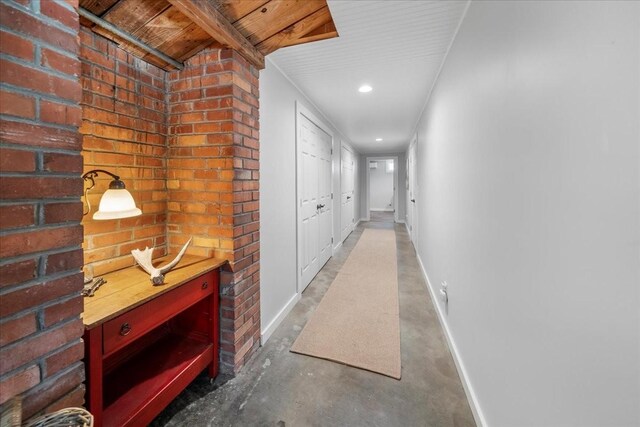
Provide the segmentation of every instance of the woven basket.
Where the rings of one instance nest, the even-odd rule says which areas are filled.
[[[28,422],[22,427],[93,427],[93,415],[85,409],[81,408],[66,408],[61,410],[39,417]]]
[[[15,396],[1,405],[0,406],[0,427],[21,427],[22,421],[22,400],[20,396]]]

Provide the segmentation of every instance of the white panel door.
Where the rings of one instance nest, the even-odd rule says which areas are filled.
[[[320,269],[329,260],[332,254],[332,225],[333,221],[332,202],[332,144],[331,137],[319,128],[316,127],[318,139],[318,168],[319,172],[318,177],[319,199],[319,263]]]
[[[299,205],[300,213],[300,244],[299,259],[301,274],[301,291],[303,291],[331,256],[331,231],[332,215],[331,192],[331,137],[302,114],[300,118],[299,134],[300,184],[301,188]]]
[[[342,242],[351,232],[355,221],[354,208],[354,194],[355,172],[355,167],[354,156],[352,152],[343,146],[341,152],[341,238]]]
[[[408,182],[407,199],[407,223],[409,230],[411,239],[415,246],[417,246],[417,224],[416,189],[417,182],[416,159],[416,151],[417,145],[414,141],[409,148],[407,158],[407,178]]]

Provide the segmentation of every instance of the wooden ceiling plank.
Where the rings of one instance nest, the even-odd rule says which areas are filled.
[[[337,30],[333,21],[324,24],[315,29],[312,30],[307,33],[302,37],[300,38],[307,38],[313,36],[327,34],[325,33],[337,32]]]
[[[170,57],[182,61],[181,52],[176,52],[173,48],[170,53],[162,46],[166,46],[165,42],[181,44],[179,38],[186,27],[193,24],[189,19],[170,5],[164,0],[162,0],[164,4],[164,10],[142,23],[143,25],[133,24],[138,27],[135,31],[126,31],[118,26],[121,29],[140,41],[166,54]],[[158,66],[158,61],[154,59],[154,55],[123,39],[106,30],[98,27],[94,27],[94,31],[118,43],[122,49],[151,63]],[[167,62],[161,62],[162,68],[167,69]],[[152,14],[151,10],[146,12],[146,18]],[[168,69],[176,69],[172,64]],[[158,7],[153,11],[158,11]],[[117,26],[115,22],[112,24]]]
[[[332,17],[330,13],[329,8],[326,6],[286,28],[258,44],[256,47],[265,55],[273,52],[282,46],[294,44],[296,40],[300,39],[312,31],[328,23],[332,22]]]
[[[333,22],[325,25],[296,40],[282,44],[281,47],[291,46],[323,40],[334,38],[339,36],[337,31]]]
[[[330,33],[326,33],[318,35],[307,37],[301,38],[296,41],[286,45],[281,46],[284,47],[298,45],[319,41],[338,37],[338,33],[336,32],[328,32]]]
[[[263,6],[269,2],[269,0],[244,0],[240,1],[236,0],[219,0],[215,3],[217,7],[230,22],[233,23],[257,9]]]
[[[100,16],[111,8],[114,4],[118,2],[118,0],[81,0],[79,6],[80,7],[85,9],[97,16]]]
[[[171,6],[166,0],[120,0],[117,4],[112,7],[102,18],[110,22],[126,32],[133,33],[137,30],[162,13]]]
[[[273,0],[234,23],[234,25],[252,44],[256,45],[298,21],[326,6],[326,0]]]
[[[182,34],[184,30],[192,24],[191,20],[175,8],[170,7],[133,32],[132,35],[138,38],[153,47],[158,48],[167,42],[175,42]]]
[[[264,69],[264,57],[225,17],[221,12],[217,10],[214,3],[209,0],[168,0],[172,5],[203,29],[216,40],[236,50],[246,59],[252,64],[260,69]]]
[[[183,61],[189,58],[201,50],[211,45],[213,41],[211,36],[194,23],[192,23],[186,27],[177,35],[173,39],[165,41],[156,48],[179,60]]]
[[[135,37],[130,34],[123,31],[112,24],[94,15],[88,11],[82,8],[78,8],[79,15],[89,20],[95,24],[109,31],[119,38],[124,40],[152,54],[163,61],[174,66],[176,68],[181,69],[183,68],[183,64],[168,56],[167,55]]]

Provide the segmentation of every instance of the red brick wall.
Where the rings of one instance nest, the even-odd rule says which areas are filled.
[[[231,266],[222,274],[222,368],[236,373],[259,346],[259,216],[258,71],[233,51],[208,51],[190,60],[185,70],[170,74],[172,87],[167,88],[166,73],[133,58],[102,38],[82,30],[82,64],[76,0],[27,1],[0,0],[0,91],[0,361],[0,401],[23,395],[25,418],[44,411],[83,404],[83,387],[81,300],[83,253],[82,204],[80,200],[84,186],[81,150],[84,141],[86,169],[100,166],[121,175],[145,214],[137,219],[101,222],[85,219],[87,259],[97,274],[129,265],[128,248],[147,244],[176,250],[188,237],[195,236],[192,252],[228,258]],[[101,179],[90,197],[95,207],[109,179]],[[167,97],[165,88],[176,92]]]
[[[184,70],[168,73],[132,57],[112,43],[86,29],[81,30],[81,48],[83,95],[83,152],[86,170],[99,167],[115,172],[123,178],[143,212],[142,217],[112,221],[94,221],[85,216],[85,262],[96,276],[133,264],[130,249],[157,246],[155,254],[161,256],[168,250],[174,253],[193,235],[193,240],[188,253],[231,260],[231,268],[223,275],[221,360],[223,368],[236,372],[259,345],[259,259],[258,174],[259,162],[258,139],[258,71],[231,50],[209,50],[189,59]],[[105,177],[90,198],[94,209],[109,180]]]
[[[166,98],[165,71],[132,56],[112,42],[82,26],[80,34],[80,57],[82,65],[82,121],[84,172],[98,168],[107,170],[121,177],[143,214],[138,217],[117,220],[95,221],[91,217],[97,209],[100,197],[108,187],[111,178],[101,173],[95,187],[88,195],[92,207],[91,212],[83,218],[85,259],[86,269],[96,276],[132,265],[134,261],[129,251],[136,248],[155,247],[154,256],[166,255],[166,215],[167,203],[166,180]]]
[[[168,216],[168,243],[173,252],[192,235],[194,239],[189,251],[195,254],[225,258],[230,261],[230,268],[222,274],[221,317],[221,367],[236,373],[259,346],[260,328],[259,297],[259,212],[258,71],[232,50],[209,50],[189,59],[184,70],[169,73],[169,89]]]
[[[209,50],[189,59],[184,70],[168,73],[134,58],[103,38],[84,28],[81,33],[83,73],[83,122],[85,170],[99,166],[114,171],[122,177],[143,211],[142,217],[115,221],[93,221],[85,216],[85,258],[96,275],[132,264],[130,249],[157,246],[156,255],[162,255],[168,250],[174,253],[193,235],[193,240],[188,253],[230,259],[231,267],[223,274],[221,359],[223,368],[236,372],[259,345],[259,258],[258,175],[259,161],[258,138],[258,71],[231,50]],[[91,200],[96,205],[108,182],[105,178]],[[161,104],[161,88],[166,89],[166,104]],[[131,117],[140,117],[139,121],[131,122]]]
[[[81,215],[82,172],[81,141],[77,129],[81,121],[80,63],[78,59],[78,18],[73,1],[46,1],[38,2],[1,0],[0,5],[0,92],[0,403],[22,393],[25,419],[36,413],[73,405],[82,405],[84,392],[81,337],[83,330],[81,318],[82,302],[79,292],[82,287],[81,267],[83,263]]]

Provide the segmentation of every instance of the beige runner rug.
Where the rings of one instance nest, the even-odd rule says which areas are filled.
[[[401,377],[401,361],[396,249],[395,231],[391,230],[375,229],[365,229],[356,245],[308,322],[292,346],[291,351],[334,361],[375,372],[398,379]]]

